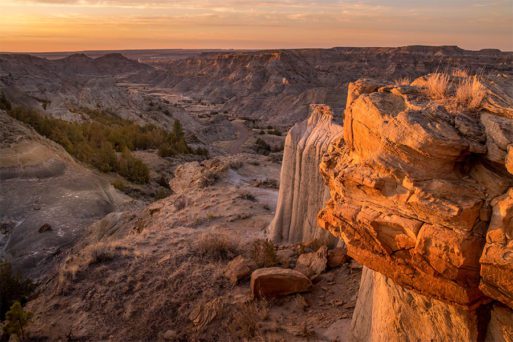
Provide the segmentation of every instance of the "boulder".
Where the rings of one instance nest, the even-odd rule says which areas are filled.
[[[345,263],[348,260],[347,251],[345,248],[341,247],[337,247],[328,251],[327,262],[328,269],[329,268],[335,268],[339,267]]]
[[[276,252],[276,255],[279,262],[283,267],[287,268],[292,264],[293,260],[294,257],[296,253],[291,249],[281,249]]]
[[[316,219],[317,213],[322,207],[324,202],[329,196],[329,190],[325,185],[318,170],[322,156],[330,142],[338,135],[342,133],[342,127],[333,122],[333,114],[330,108],[324,105],[312,105],[310,109],[310,115],[308,119],[293,126],[288,133],[285,142],[280,181],[280,185],[275,216],[269,227],[270,236],[274,242],[282,242],[297,243],[320,239],[331,241],[335,245],[337,240],[325,231],[319,228]]]
[[[308,291],[312,285],[310,279],[300,272],[294,270],[275,267],[265,268],[255,270],[251,275],[251,290],[254,297],[275,297],[304,292]]]
[[[311,279],[315,279],[317,277],[326,270],[328,258],[328,248],[325,246],[321,246],[316,252],[308,253],[301,254],[297,260],[295,270],[299,271]]]
[[[238,281],[245,278],[249,276],[256,267],[255,263],[239,255],[228,263],[226,267],[224,272],[224,276],[229,279],[232,284],[236,285]]]

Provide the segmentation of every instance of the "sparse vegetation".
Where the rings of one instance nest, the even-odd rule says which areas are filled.
[[[411,82],[410,78],[406,77],[402,77],[404,78],[400,78],[394,81],[394,84],[397,86],[406,86],[411,84]]]
[[[21,303],[19,301],[15,301],[12,305],[8,311],[5,316],[6,320],[5,324],[3,328],[4,332],[10,335],[15,335],[19,341],[25,341],[26,339],[24,329],[32,317],[32,313],[27,311],[23,310]]]
[[[431,97],[435,99],[442,99],[446,97],[447,92],[450,79],[449,75],[444,73],[433,73],[427,76],[426,83],[426,88],[427,94]]]
[[[197,250],[200,255],[209,259],[218,261],[225,260],[229,260],[238,254],[239,245],[237,241],[225,233],[215,232],[209,232],[202,234],[197,243]]]
[[[469,109],[475,109],[479,107],[483,100],[486,94],[485,89],[481,82],[479,80],[477,76],[470,77],[464,77],[460,82],[456,90],[455,98],[458,104],[459,105]]]
[[[256,153],[265,155],[269,155],[272,149],[271,150],[271,146],[262,139],[258,137],[255,143],[254,149]]]
[[[269,315],[269,304],[265,301],[252,301],[252,302],[236,304],[230,312],[230,318],[227,322],[227,326],[230,336],[236,337],[242,340],[253,338],[258,335],[258,323],[263,320],[267,319]]]
[[[6,313],[14,302],[19,301],[17,302],[25,303],[29,295],[31,294],[35,287],[33,283],[28,279],[24,279],[20,275],[13,272],[11,264],[0,260],[0,321],[4,319]]]
[[[61,268],[59,276],[59,286],[60,292],[63,292],[71,281],[75,280],[80,273],[86,270],[91,266],[107,262],[114,260],[118,256],[124,256],[128,255],[128,249],[124,246],[118,243],[104,242],[98,242],[87,246],[77,255],[68,257]]]
[[[4,110],[8,111],[11,110],[11,104],[8,100],[3,92],[2,92],[0,96],[0,110]]]
[[[252,194],[248,192],[245,192],[241,194],[237,197],[241,199],[250,201],[255,202],[257,201],[256,197]]]
[[[182,127],[179,121],[175,121],[172,132],[168,132],[153,125],[139,126],[129,121],[120,118],[110,113],[85,109],[80,110],[90,117],[92,121],[78,122],[70,122],[44,116],[32,110],[24,108],[15,108],[8,111],[11,116],[31,126],[39,133],[63,146],[69,153],[81,161],[91,165],[103,172],[116,172],[135,183],[147,183],[149,179],[149,170],[143,162],[133,156],[130,152],[135,150],[158,149],[160,155],[164,157],[178,154],[197,153],[202,155],[206,152],[200,149],[194,151],[187,145]],[[118,157],[115,152],[121,153]]]
[[[270,267],[274,266],[278,264],[278,260],[275,247],[272,241],[268,240],[260,239],[256,240],[252,243],[251,250],[251,256],[253,260],[254,260],[258,267]]]

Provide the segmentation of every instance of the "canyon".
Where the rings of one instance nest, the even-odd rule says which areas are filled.
[[[0,93],[5,103],[0,109],[0,188],[0,258],[9,261],[18,272],[38,283],[25,308],[34,314],[27,331],[33,340],[134,341],[239,340],[318,341],[513,341],[512,215],[513,211],[513,53],[492,50],[470,51],[450,46],[437,47],[411,46],[399,48],[353,48],[235,51],[132,51],[39,56],[0,54]],[[171,133],[179,120],[189,150],[204,149],[207,153],[183,153],[164,156],[155,148],[133,149],[132,154],[149,167],[148,183],[138,184],[112,171],[105,172],[80,161],[58,143],[11,115],[14,107],[23,106],[45,117],[76,124],[111,122],[152,127]],[[461,85],[472,80],[475,73],[479,76],[479,99],[457,97]],[[433,77],[448,75],[443,97],[430,92]]]

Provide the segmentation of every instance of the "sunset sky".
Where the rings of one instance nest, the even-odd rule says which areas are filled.
[[[149,1],[121,0],[0,0],[0,51],[66,51],[112,49],[185,48],[277,48],[355,46],[398,46],[415,44],[438,45],[457,45],[466,49],[498,48],[505,50],[513,50],[513,0],[392,0],[388,1],[368,0],[306,0],[302,1],[282,0],[267,1],[245,0],[178,0],[174,1],[156,0]]]

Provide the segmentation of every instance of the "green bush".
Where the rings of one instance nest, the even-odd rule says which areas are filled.
[[[0,321],[4,319],[6,313],[14,302],[17,301],[25,302],[36,286],[28,279],[24,279],[18,274],[13,273],[10,263],[0,261]]]
[[[79,160],[90,165],[103,172],[116,172],[130,180],[137,183],[147,183],[149,179],[149,171],[144,163],[131,155],[130,151],[138,150],[157,149],[159,154],[164,157],[192,153],[203,155],[207,153],[203,148],[193,150],[186,144],[184,131],[180,122],[175,120],[172,131],[168,132],[153,125],[139,126],[129,121],[119,118],[111,113],[86,109],[80,109],[90,117],[91,121],[76,123],[44,116],[33,110],[25,108],[17,108],[11,109],[9,104],[9,115],[31,126],[40,134],[60,144],[69,153]],[[3,94],[0,98],[0,106],[5,106],[2,102]],[[116,157],[116,152],[122,152],[120,157]]]
[[[19,301],[15,301],[10,308],[5,317],[6,321],[3,328],[4,332],[10,335],[16,335],[19,341],[25,341],[25,335],[24,328],[28,323],[32,317],[32,313],[24,310],[23,309]]]

